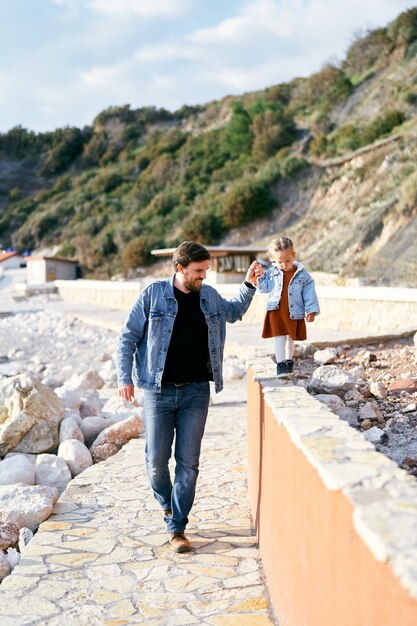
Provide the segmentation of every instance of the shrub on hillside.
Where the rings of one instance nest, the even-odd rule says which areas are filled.
[[[223,210],[225,227],[233,228],[259,218],[269,212],[274,205],[274,203],[270,195],[269,185],[252,177],[244,179],[236,184],[225,195]]]
[[[391,46],[391,42],[384,27],[376,30],[358,31],[355,35],[354,40],[349,49],[342,65],[343,70],[350,79],[355,79],[367,74],[381,63],[387,63],[387,54]]]
[[[361,133],[362,144],[365,145],[374,141],[390,133],[396,126],[400,126],[405,120],[405,114],[401,111],[393,109],[386,111],[379,116],[366,127],[365,127]]]
[[[374,120],[367,125],[361,127],[355,124],[347,124],[340,127],[338,131],[331,139],[328,146],[330,153],[335,152],[339,154],[348,151],[352,151],[369,144],[390,134],[395,127],[400,125],[405,121],[405,116],[403,112],[396,110],[389,110],[384,112]]]
[[[251,126],[252,121],[250,115],[241,102],[236,101],[231,104],[232,112],[232,116],[227,128],[225,136],[223,140],[222,146],[224,149],[232,158],[236,158],[243,154],[248,154],[251,152],[253,137]]]
[[[43,175],[53,175],[61,172],[69,166],[76,158],[82,154],[86,138],[80,129],[67,127],[63,129],[58,129],[53,135],[53,144],[46,154],[42,161],[40,172]]]
[[[105,153],[107,149],[108,145],[108,140],[106,134],[104,130],[100,130],[99,132],[95,131],[89,141],[84,145],[82,154],[85,164],[92,166],[98,165],[102,157]]]
[[[191,240],[195,239],[201,242],[205,242],[209,244],[216,244],[227,229],[224,223],[223,207],[224,203],[224,194],[223,185],[212,185],[205,194],[198,196],[193,203],[192,207],[187,207],[184,217],[181,221],[181,227],[179,237],[182,240],[188,239]]]
[[[126,247],[123,252],[123,256],[122,261],[124,269],[131,269],[148,264],[153,260],[155,260],[150,251],[165,244],[156,235],[144,234],[132,240]]]
[[[92,187],[96,192],[101,193],[110,193],[115,189],[122,184],[123,180],[123,176],[117,171],[103,171],[98,174],[92,183]]]
[[[254,156],[262,159],[266,159],[274,155],[279,149],[292,143],[295,137],[295,127],[294,120],[288,116],[284,115],[282,111],[267,110],[254,116],[251,128],[253,135],[253,146],[252,151]]]
[[[290,156],[282,161],[280,169],[282,177],[288,179],[293,177],[299,172],[309,166],[308,161],[303,158],[299,158],[294,156]]]
[[[184,186],[188,186],[192,180],[195,185],[202,183],[206,188],[210,184],[212,175],[214,171],[222,169],[229,159],[229,155],[224,144],[224,139],[226,132],[224,129],[217,129],[212,131],[200,134],[196,136],[189,136],[186,142],[181,148],[177,156],[177,168],[180,179]]]
[[[37,156],[50,146],[52,133],[37,133],[27,130],[19,125],[4,133],[0,133],[0,153],[6,155],[10,158],[16,158],[23,159],[29,156]]]
[[[416,40],[417,40],[417,8],[414,7],[402,13],[393,21],[387,26],[387,34],[391,41],[396,45],[401,45],[408,46]]]
[[[217,244],[225,231],[225,227],[223,217],[215,210],[207,211],[194,211],[183,221],[181,229],[181,239],[186,240],[192,240],[208,244]]]
[[[57,257],[70,258],[72,258],[76,256],[76,248],[72,243],[66,242],[68,243],[63,243],[59,248],[56,254]]]
[[[311,112],[315,109],[324,112],[331,110],[337,103],[341,102],[351,94],[354,88],[349,78],[342,69],[330,64],[328,64],[320,71],[305,79],[300,79],[294,84],[291,101],[288,108],[292,113],[301,112]]]

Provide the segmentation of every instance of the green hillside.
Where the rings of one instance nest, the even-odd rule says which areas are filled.
[[[381,252],[381,236],[384,230],[384,246],[396,244],[403,251],[403,243],[397,241],[402,227],[415,227],[417,198],[416,143],[413,139],[417,120],[417,7],[406,11],[385,28],[366,32],[354,41],[340,65],[327,65],[318,73],[259,91],[175,111],[153,108],[112,107],[100,113],[90,126],[81,129],[69,127],[39,134],[17,127],[0,136],[0,244],[23,250],[52,249],[56,255],[79,259],[87,275],[105,278],[120,273],[129,275],[152,262],[151,249],[174,246],[185,239],[195,239],[209,245],[234,240],[246,244],[264,240],[288,230],[301,242],[310,268],[368,277],[369,281],[393,283],[372,256]],[[359,167],[348,165],[355,175],[346,174],[346,165],[329,161],[396,133],[402,137],[389,146],[398,153],[396,170],[384,172],[385,193],[394,197],[383,210],[375,210],[375,186],[364,185],[388,154],[386,147],[368,155]],[[341,192],[339,205],[330,215],[308,212],[314,198],[317,206],[329,206],[318,196],[344,176],[352,182]],[[342,228],[345,223],[362,240],[358,250],[352,252],[355,264],[340,263],[341,254],[347,251]],[[347,216],[344,193],[355,194],[361,209]],[[401,283],[417,285],[415,267],[412,260]],[[317,244],[328,236],[330,222],[334,249]],[[401,220],[390,236],[384,227],[391,219]],[[304,197],[304,208],[300,211],[299,198]]]

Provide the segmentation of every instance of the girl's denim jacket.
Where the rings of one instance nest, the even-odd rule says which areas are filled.
[[[307,313],[313,313],[319,314],[320,310],[313,279],[300,262],[295,261],[296,271],[289,284],[288,291],[289,311],[291,319],[303,319]],[[258,278],[258,291],[262,293],[268,293],[267,311],[278,310],[281,297],[283,282],[283,271],[274,265]]]
[[[173,278],[156,281],[144,289],[139,296],[120,334],[117,349],[117,370],[119,386],[131,384],[158,392],[161,392],[161,383],[167,353],[178,307],[173,288]],[[226,332],[226,322],[233,322],[240,320],[249,307],[256,290],[242,283],[237,297],[230,300],[224,299],[213,287],[203,284],[200,291],[200,305],[207,321],[210,361],[209,366],[213,374],[216,392],[222,391],[223,385],[222,369],[223,365],[223,354]],[[184,345],[184,358],[187,358],[187,347]]]

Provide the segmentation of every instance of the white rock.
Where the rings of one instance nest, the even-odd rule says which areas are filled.
[[[313,373],[309,386],[312,391],[319,393],[327,393],[339,395],[343,394],[351,389],[355,386],[355,380],[349,373],[334,365],[325,365],[317,368]]]
[[[23,454],[13,454],[15,455],[8,456],[2,461],[0,461],[0,485],[3,485],[21,483],[29,485],[35,485],[35,464]]]
[[[63,417],[63,404],[52,390],[41,384],[39,380],[29,374],[22,374],[0,381],[0,456],[4,456],[8,451],[36,453],[48,451],[58,444],[58,426]]]
[[[100,389],[104,384],[104,380],[101,378],[96,369],[90,369],[85,372],[81,374],[75,374],[70,377],[64,384],[64,388],[80,391],[87,391]]]
[[[0,521],[8,521],[16,523],[19,528],[26,527],[33,531],[36,531],[40,523],[48,518],[58,497],[58,493],[57,489],[39,485],[31,486],[20,484],[0,486]]]
[[[387,434],[381,429],[375,426],[363,432],[364,438],[374,444],[379,443],[384,443],[388,438]]]
[[[352,362],[359,364],[366,368],[370,366],[370,362],[376,360],[376,356],[373,354],[368,350],[361,350],[352,358]]]
[[[84,443],[84,436],[81,430],[78,420],[72,417],[65,417],[62,421],[60,426],[59,439],[60,443],[66,440],[73,439],[77,439]]]
[[[9,563],[12,570],[14,569],[19,562],[21,557],[18,551],[14,548],[8,548],[7,550],[6,557]]]
[[[238,380],[243,378],[246,374],[246,369],[243,363],[238,359],[229,358],[225,361],[223,369],[224,380]]]
[[[325,405],[332,411],[337,413],[339,410],[347,408],[342,399],[338,396],[334,394],[318,394],[314,397]]]
[[[135,407],[141,406],[143,402],[143,394],[139,390],[135,389],[135,396],[133,402],[128,402],[118,395],[114,395],[106,401],[102,408],[102,413],[115,414],[121,414],[127,417],[131,415],[136,412]]]
[[[82,432],[84,437],[84,441],[87,446],[91,445],[91,444],[104,429],[115,423],[124,419],[123,416],[115,415],[114,418],[109,416],[108,417],[104,417],[100,415],[95,416],[89,416],[83,419],[80,425],[80,428]]]
[[[67,418],[72,418],[76,420],[79,425],[82,421],[79,410],[70,408],[65,408],[64,411],[64,419]]]
[[[325,365],[334,363],[337,359],[337,350],[334,348],[326,348],[321,350],[317,350],[314,354],[313,358],[314,362],[315,362],[321,365]]]
[[[43,385],[44,385],[52,389],[54,389],[60,386],[61,386],[62,382],[57,379],[56,377],[50,376],[46,376],[44,375],[41,381]]]
[[[364,399],[364,397],[358,390],[354,389],[352,389],[346,393],[344,397],[345,401],[359,402],[360,401]]]
[[[104,460],[119,451],[130,439],[138,437],[142,431],[143,425],[142,419],[139,415],[135,415],[129,418],[110,426],[100,433],[92,445],[90,449],[94,462],[98,462]]]
[[[382,420],[383,416],[381,412],[377,403],[375,402],[368,402],[359,409],[359,415],[361,420],[368,419],[375,419]]]
[[[371,394],[375,397],[381,398],[382,399],[386,397],[387,395],[387,390],[385,386],[382,382],[371,382],[369,387]]]
[[[26,527],[22,527],[19,532],[19,542],[18,544],[21,555],[24,551],[26,546],[29,544],[33,537],[33,533],[30,529]]]
[[[66,462],[70,470],[73,477],[79,474],[87,468],[91,466],[93,462],[91,454],[87,447],[83,443],[77,439],[63,441],[59,446],[58,451],[58,456],[63,458]]]
[[[79,410],[81,403],[81,395],[78,391],[74,390],[62,386],[55,389],[55,393],[62,401],[64,405],[65,409]]]
[[[338,410],[337,414],[340,418],[341,419],[347,421],[352,427],[358,426],[358,415],[357,411],[356,411],[350,407],[346,407],[346,408]]]
[[[81,403],[79,411],[82,418],[93,415],[98,415],[101,410],[101,403],[98,394],[96,390],[89,391],[83,391],[81,398]]]
[[[306,342],[300,343],[295,342],[295,346],[294,355],[298,358],[306,358],[310,356],[313,356],[317,350],[317,348],[314,344]]]
[[[41,454],[37,456],[35,471],[35,478],[36,484],[54,487],[58,490],[60,496],[68,484],[72,477],[70,470],[64,458],[51,454]]]

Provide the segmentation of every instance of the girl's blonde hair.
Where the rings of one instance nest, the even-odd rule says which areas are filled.
[[[288,237],[282,237],[275,239],[270,243],[269,251],[272,256],[275,252],[289,250],[294,250],[294,246],[292,240]]]

